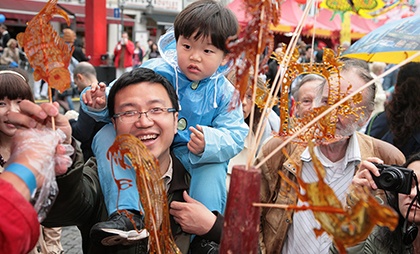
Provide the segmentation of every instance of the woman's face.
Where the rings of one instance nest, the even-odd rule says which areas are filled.
[[[402,215],[405,217],[407,213],[410,204],[415,197],[417,193],[417,189],[415,185],[415,184],[414,180],[413,183],[410,195],[401,194],[397,194],[399,195],[399,209]],[[417,225],[420,225],[420,204],[416,201],[411,208],[411,210],[408,219],[409,223],[414,221]],[[412,169],[416,175],[418,181],[420,181],[420,161],[415,161],[410,164],[409,164],[407,168]]]
[[[18,112],[20,111],[19,104],[22,100],[21,99],[9,100],[6,96],[4,99],[0,99],[0,133],[11,137],[14,136],[15,133],[17,129],[14,125],[9,123],[9,121],[8,116],[10,112]]]
[[[16,48],[17,46],[17,45],[13,40],[10,45],[10,48]]]

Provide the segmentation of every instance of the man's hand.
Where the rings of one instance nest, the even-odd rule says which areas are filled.
[[[193,153],[197,155],[198,155],[204,152],[205,147],[205,143],[204,134],[201,126],[200,125],[196,125],[197,129],[191,126],[189,129],[192,133],[191,134],[191,138],[187,145],[188,149]]]
[[[170,214],[173,215],[174,219],[181,227],[183,231],[190,234],[201,235],[208,233],[213,226],[216,220],[216,216],[203,205],[199,202],[193,199],[184,191],[183,196],[186,203],[182,202],[173,201],[170,206]]]
[[[352,181],[352,184],[360,186],[366,186],[371,192],[377,189],[377,186],[374,181],[370,172],[372,172],[375,176],[379,176],[380,174],[378,168],[371,163],[372,162],[381,163],[382,165],[383,161],[381,159],[374,157],[369,157],[367,160],[362,162],[360,167],[356,174],[355,175]]]
[[[101,82],[102,83],[94,83],[91,85],[91,89],[86,91],[82,96],[82,99],[85,104],[90,107],[97,109],[101,109],[105,107],[106,105],[106,96],[105,92],[106,86],[105,84]]]

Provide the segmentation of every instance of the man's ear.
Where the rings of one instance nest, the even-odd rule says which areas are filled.
[[[225,55],[220,65],[223,66],[227,64],[229,60],[229,54],[225,54]]]
[[[177,134],[178,121],[179,113],[180,112],[175,112],[174,115],[174,135]]]
[[[76,76],[78,80],[83,80],[83,78],[84,78],[82,74],[78,73],[77,75],[76,73]]]
[[[115,118],[112,117],[111,119],[114,129],[117,130],[116,122]]]

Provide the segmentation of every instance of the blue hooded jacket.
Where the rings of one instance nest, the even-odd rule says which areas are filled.
[[[162,58],[156,58],[146,61],[141,67],[147,68],[151,69],[167,78],[175,88],[179,97],[180,109],[178,123],[178,133],[175,137],[172,145],[173,147],[186,146],[190,139],[191,132],[189,129],[190,125],[196,128],[197,124],[202,126],[206,143],[204,152],[200,155],[196,155],[190,152],[188,156],[192,164],[201,163],[211,163],[226,162],[240,152],[243,148],[245,139],[248,134],[248,128],[243,119],[242,105],[233,110],[229,110],[229,106],[234,92],[234,86],[223,76],[229,72],[229,65],[219,66],[218,70],[211,76],[200,81],[191,81],[182,73],[177,64],[176,43],[173,29],[170,29],[166,34],[160,37],[158,45]],[[99,112],[93,112],[91,108],[86,106],[81,99],[82,108],[97,121],[104,121],[111,122],[107,109]]]

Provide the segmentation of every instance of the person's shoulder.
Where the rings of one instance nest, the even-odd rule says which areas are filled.
[[[393,145],[389,143],[384,141],[367,135],[362,133],[356,132],[360,148],[363,156],[365,152],[371,153],[371,157],[372,156],[378,157],[383,160],[385,164],[395,164],[402,165],[405,161],[405,157],[403,153],[397,148]]]

